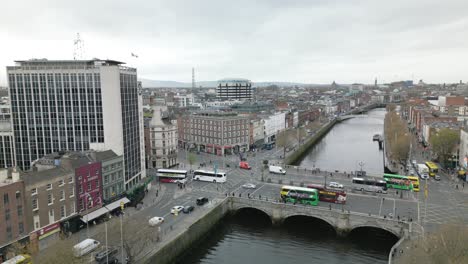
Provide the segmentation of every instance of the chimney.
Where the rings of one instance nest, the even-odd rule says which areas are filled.
[[[20,179],[20,173],[17,169],[16,167],[14,168],[13,169],[12,174],[12,178],[13,182],[18,182]]]

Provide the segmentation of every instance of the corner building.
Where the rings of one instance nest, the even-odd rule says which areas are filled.
[[[124,67],[122,62],[110,60],[57,60],[35,59],[26,61],[16,61],[16,66],[8,66],[7,71],[11,103],[13,136],[17,166],[24,170],[28,170],[33,161],[53,152],[64,151],[85,151],[91,149],[99,151],[111,149],[118,155],[124,155],[124,172],[126,189],[130,189],[145,176],[144,163],[143,121],[142,100],[137,81],[137,72],[135,68]]]

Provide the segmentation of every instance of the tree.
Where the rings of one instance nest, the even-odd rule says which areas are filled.
[[[286,129],[279,132],[276,137],[276,143],[278,147],[283,147],[283,159],[284,159],[286,155],[286,149],[290,144],[291,146],[292,141],[295,136],[296,135],[292,134],[296,132],[292,130],[286,130]]]
[[[390,158],[394,161],[404,164],[408,158],[410,147],[410,138],[408,129],[405,123],[398,114],[394,111],[390,111],[385,115],[384,130],[386,145],[387,150]],[[389,107],[391,109],[395,108]]]
[[[307,132],[305,128],[303,127],[298,127],[296,130],[297,135],[297,139],[298,145],[300,145],[303,139],[307,136]]]
[[[453,129],[444,128],[434,135],[431,136],[430,141],[432,149],[437,156],[440,162],[441,162],[446,166],[455,148],[459,142],[459,131],[451,130]]]
[[[197,157],[191,152],[188,155],[188,161],[190,165],[190,166],[192,170],[192,167],[196,162]]]
[[[450,225],[446,224],[435,232],[427,235],[421,239],[412,241],[409,246],[410,250],[405,249],[401,257],[396,258],[397,263],[410,264],[416,264],[423,263],[427,264],[446,263],[451,263],[455,264],[462,263],[468,263],[468,254],[466,254],[466,246],[468,243],[468,228],[463,225]],[[394,254],[399,254],[398,250]]]

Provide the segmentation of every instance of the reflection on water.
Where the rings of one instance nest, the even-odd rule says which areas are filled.
[[[308,154],[304,157],[299,166],[311,168],[315,166],[324,170],[332,171],[336,170],[349,172],[359,170],[360,168],[360,163],[363,164],[363,169],[372,174],[379,174],[383,173],[383,151],[379,150],[377,142],[372,141],[373,134],[382,134],[383,130],[384,117],[386,112],[386,109],[375,109],[367,113],[367,116],[354,118],[342,122],[334,126]]]

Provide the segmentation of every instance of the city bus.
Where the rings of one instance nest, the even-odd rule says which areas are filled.
[[[341,204],[345,204],[346,202],[346,192],[342,190],[336,190],[328,189],[322,185],[316,184],[311,184],[307,185],[307,188],[318,189],[319,201],[321,201],[334,203]]]
[[[429,176],[433,177],[437,174],[439,169],[437,165],[433,162],[427,161],[429,162],[425,162],[425,163],[429,170]]]
[[[204,181],[218,183],[222,183],[226,182],[226,174],[225,172],[217,171],[219,172],[201,170],[197,170],[194,172],[193,179],[199,181]]]
[[[283,202],[297,203],[302,204],[306,204],[314,206],[317,206],[319,201],[318,194],[318,190],[309,188],[290,186],[282,186],[280,193],[281,198]]]
[[[158,169],[157,172],[157,176],[160,182],[165,183],[184,183],[186,182],[187,174],[187,170],[182,170],[162,169]]]
[[[387,189],[385,181],[371,178],[353,178],[352,181],[353,189],[355,190],[371,192],[380,193],[386,193]]]
[[[398,175],[394,174],[384,174],[384,179],[386,183],[387,188],[399,189],[404,190],[414,190],[414,186],[413,182],[415,182],[407,176]],[[413,177],[411,178],[416,178],[417,182],[418,189],[419,191],[419,181],[418,177]]]

